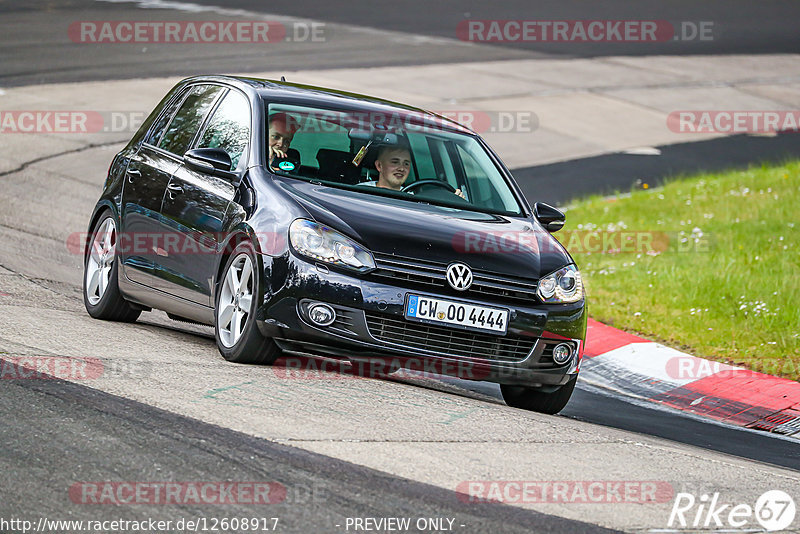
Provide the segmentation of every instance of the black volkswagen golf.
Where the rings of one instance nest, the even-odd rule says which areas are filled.
[[[348,359],[354,366],[391,361],[404,368],[434,369],[441,374],[497,382],[508,405],[554,414],[566,406],[576,383],[586,330],[586,305],[580,273],[567,251],[549,234],[563,227],[565,214],[541,202],[531,208],[500,159],[475,132],[435,114],[375,98],[284,82],[206,75],[185,80],[172,89],[111,164],[103,191],[91,217],[85,256],[84,299],[89,315],[102,320],[135,321],[143,310],[161,309],[174,319],[214,325],[220,354],[232,362],[272,364],[283,352]]]

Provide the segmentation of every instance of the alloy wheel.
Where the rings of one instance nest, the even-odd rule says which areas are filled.
[[[110,216],[102,224],[92,238],[86,270],[86,285],[87,299],[91,305],[95,306],[100,302],[109,286],[111,272],[115,258],[116,239],[117,235],[115,223]]]
[[[220,340],[225,347],[231,348],[239,341],[245,328],[250,313],[253,294],[253,264],[248,254],[241,254],[231,264],[224,277],[223,284],[220,294],[217,315]]]

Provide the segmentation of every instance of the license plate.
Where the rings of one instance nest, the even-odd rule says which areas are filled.
[[[405,317],[409,319],[433,323],[465,327],[494,333],[505,334],[507,330],[508,310],[417,295],[409,295],[406,306]]]

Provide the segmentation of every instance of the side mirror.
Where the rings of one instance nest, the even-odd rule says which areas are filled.
[[[558,231],[564,226],[566,217],[564,213],[556,208],[545,203],[537,202],[534,206],[534,216],[547,231],[552,233]]]
[[[232,162],[231,157],[224,149],[218,148],[198,148],[186,152],[183,159],[187,167],[197,171],[218,174],[222,171],[227,174],[231,172]]]

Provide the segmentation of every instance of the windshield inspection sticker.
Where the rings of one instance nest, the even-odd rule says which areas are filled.
[[[293,162],[289,161],[283,161],[278,164],[278,167],[282,170],[286,171],[290,171],[294,170],[296,166]]]

